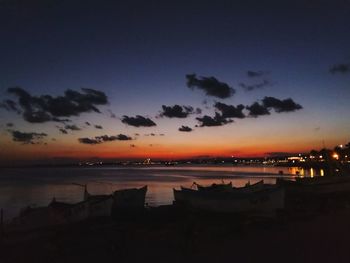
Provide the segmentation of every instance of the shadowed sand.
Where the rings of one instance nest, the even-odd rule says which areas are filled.
[[[8,233],[3,237],[0,252],[0,263],[39,262],[195,262],[348,262],[350,255],[348,247],[350,240],[350,210],[345,207],[337,208],[329,208],[325,207],[320,211],[305,213],[282,214],[273,219],[252,219],[235,215],[209,214],[188,212],[173,206],[164,206],[147,210],[137,215],[122,216],[113,220],[109,218],[101,218],[80,223],[46,229],[17,233]]]

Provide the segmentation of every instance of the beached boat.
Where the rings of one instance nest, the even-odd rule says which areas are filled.
[[[176,204],[182,204],[188,207],[195,209],[212,212],[237,213],[268,214],[274,213],[276,210],[284,208],[284,189],[281,187],[269,187],[263,190],[249,193],[229,192],[206,192],[185,188],[179,190],[173,189],[175,201]]]
[[[218,184],[215,183],[209,186],[203,186],[194,182],[193,184],[197,186],[198,191],[228,191],[232,190],[232,182],[225,184],[226,183]]]
[[[85,184],[84,189],[83,201],[76,204],[75,204],[73,209],[72,209],[74,214],[78,215],[78,219],[80,217],[89,217],[110,216],[112,211],[112,206],[114,201],[112,195],[94,195],[90,194],[87,190],[87,186]]]
[[[249,193],[263,190],[266,185],[264,185],[264,182],[265,181],[261,180],[257,182],[252,184],[251,185],[250,180],[245,186],[241,187],[233,187],[231,182],[227,184],[213,184],[209,186],[202,186],[196,183],[193,184],[197,186],[198,191],[209,191],[228,192]]]
[[[332,194],[334,195],[339,194],[350,193],[350,176],[339,176],[333,175],[335,176],[319,176],[311,178],[296,178],[296,181],[282,179],[278,178],[276,182],[277,184],[285,187],[288,195],[311,195],[309,194],[318,195],[327,195]]]
[[[114,201],[113,204],[113,210],[123,209],[134,210],[143,209],[145,205],[145,198],[147,191],[148,186],[145,186],[140,188],[124,189],[115,191],[112,196]]]

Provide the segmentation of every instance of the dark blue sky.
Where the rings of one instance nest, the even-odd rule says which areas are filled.
[[[346,130],[349,126],[345,117],[350,108],[347,104],[350,97],[350,73],[330,74],[329,69],[333,64],[350,63],[350,1],[153,1],[97,1],[35,0],[31,1],[13,0],[0,0],[0,31],[1,35],[0,64],[0,83],[1,95],[5,97],[7,87],[18,85],[35,95],[49,94],[62,95],[65,90],[86,87],[105,91],[111,104],[104,110],[111,109],[117,116],[141,114],[154,118],[161,109],[161,105],[191,105],[195,107],[202,107],[205,114],[213,115],[213,110],[203,108],[202,101],[208,98],[210,105],[217,99],[208,97],[199,91],[192,91],[186,87],[186,74],[196,73],[200,76],[213,76],[235,88],[238,93],[223,102],[236,105],[240,103],[247,105],[266,96],[272,96],[282,99],[290,97],[303,106],[303,113],[296,113],[298,122],[304,125],[308,138],[313,136],[313,128],[325,131],[318,139],[331,137],[330,141],[338,141],[330,135],[336,130],[342,140],[350,137]],[[239,87],[239,83],[255,84],[260,81],[248,78],[246,74],[247,70],[268,72],[267,77],[272,84],[263,88],[248,92]],[[274,114],[264,125],[288,128],[291,121]],[[22,123],[19,116],[17,129],[28,130],[33,124]],[[172,125],[166,122],[157,126],[157,131],[168,131]],[[108,128],[130,131],[125,126],[116,121],[115,126]],[[0,113],[5,122],[12,118],[8,113]],[[93,121],[109,122],[100,117],[92,116]],[[200,131],[210,137],[214,131],[205,130]],[[193,117],[187,124],[193,127],[196,123]],[[174,125],[175,129],[183,123],[176,120]],[[50,129],[36,125],[31,129]],[[244,125],[243,121],[232,125]],[[284,129],[275,132],[286,133]],[[260,127],[262,123],[255,123]]]

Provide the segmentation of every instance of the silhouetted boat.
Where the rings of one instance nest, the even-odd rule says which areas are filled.
[[[145,205],[145,198],[147,191],[148,188],[149,187],[145,186],[140,188],[124,189],[115,191],[112,196],[114,201],[113,204],[113,210],[117,209],[125,209],[132,210],[143,209]]]
[[[226,183],[218,184],[215,183],[209,186],[204,186],[200,185],[195,182],[192,184],[196,185],[197,189],[200,191],[228,191],[232,190],[232,182],[225,184]]]
[[[173,189],[175,201],[176,204],[182,204],[188,207],[195,209],[212,212],[237,213],[248,213],[259,214],[261,215],[274,213],[276,210],[284,208],[284,188],[275,186],[275,187],[268,186],[267,188],[259,191],[240,193],[235,191],[231,192],[219,191],[200,191],[187,188],[183,188],[180,190]]]
[[[213,184],[209,186],[202,186],[196,183],[194,183],[197,187],[198,191],[212,191],[227,192],[231,192],[248,193],[263,190],[264,186],[266,187],[263,180],[261,180],[253,184],[250,183],[250,180],[245,186],[241,187],[234,187],[232,186],[232,182],[225,184]]]
[[[276,182],[277,184],[285,187],[288,195],[294,195],[311,194],[316,195],[337,194],[350,193],[350,176],[340,176],[334,175],[332,176],[318,176],[311,178],[296,178],[295,181],[278,178]]]

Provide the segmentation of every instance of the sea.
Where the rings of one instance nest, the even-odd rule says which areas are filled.
[[[75,203],[83,200],[84,185],[87,185],[88,192],[92,194],[110,194],[119,189],[141,187],[147,184],[146,206],[154,206],[173,204],[173,187],[179,190],[180,186],[191,187],[194,182],[204,185],[209,185],[213,183],[231,182],[235,186],[243,186],[248,182],[253,183],[263,179],[265,183],[274,184],[277,177],[292,178],[299,176],[315,176],[322,175],[322,170],[306,169],[291,167],[260,166],[202,165],[161,166],[151,165],[147,166],[104,166],[76,167],[4,168],[0,168],[0,208],[3,212],[5,220],[9,220],[17,215],[21,209],[29,206],[34,207],[47,206],[54,198],[58,201],[70,203]]]

